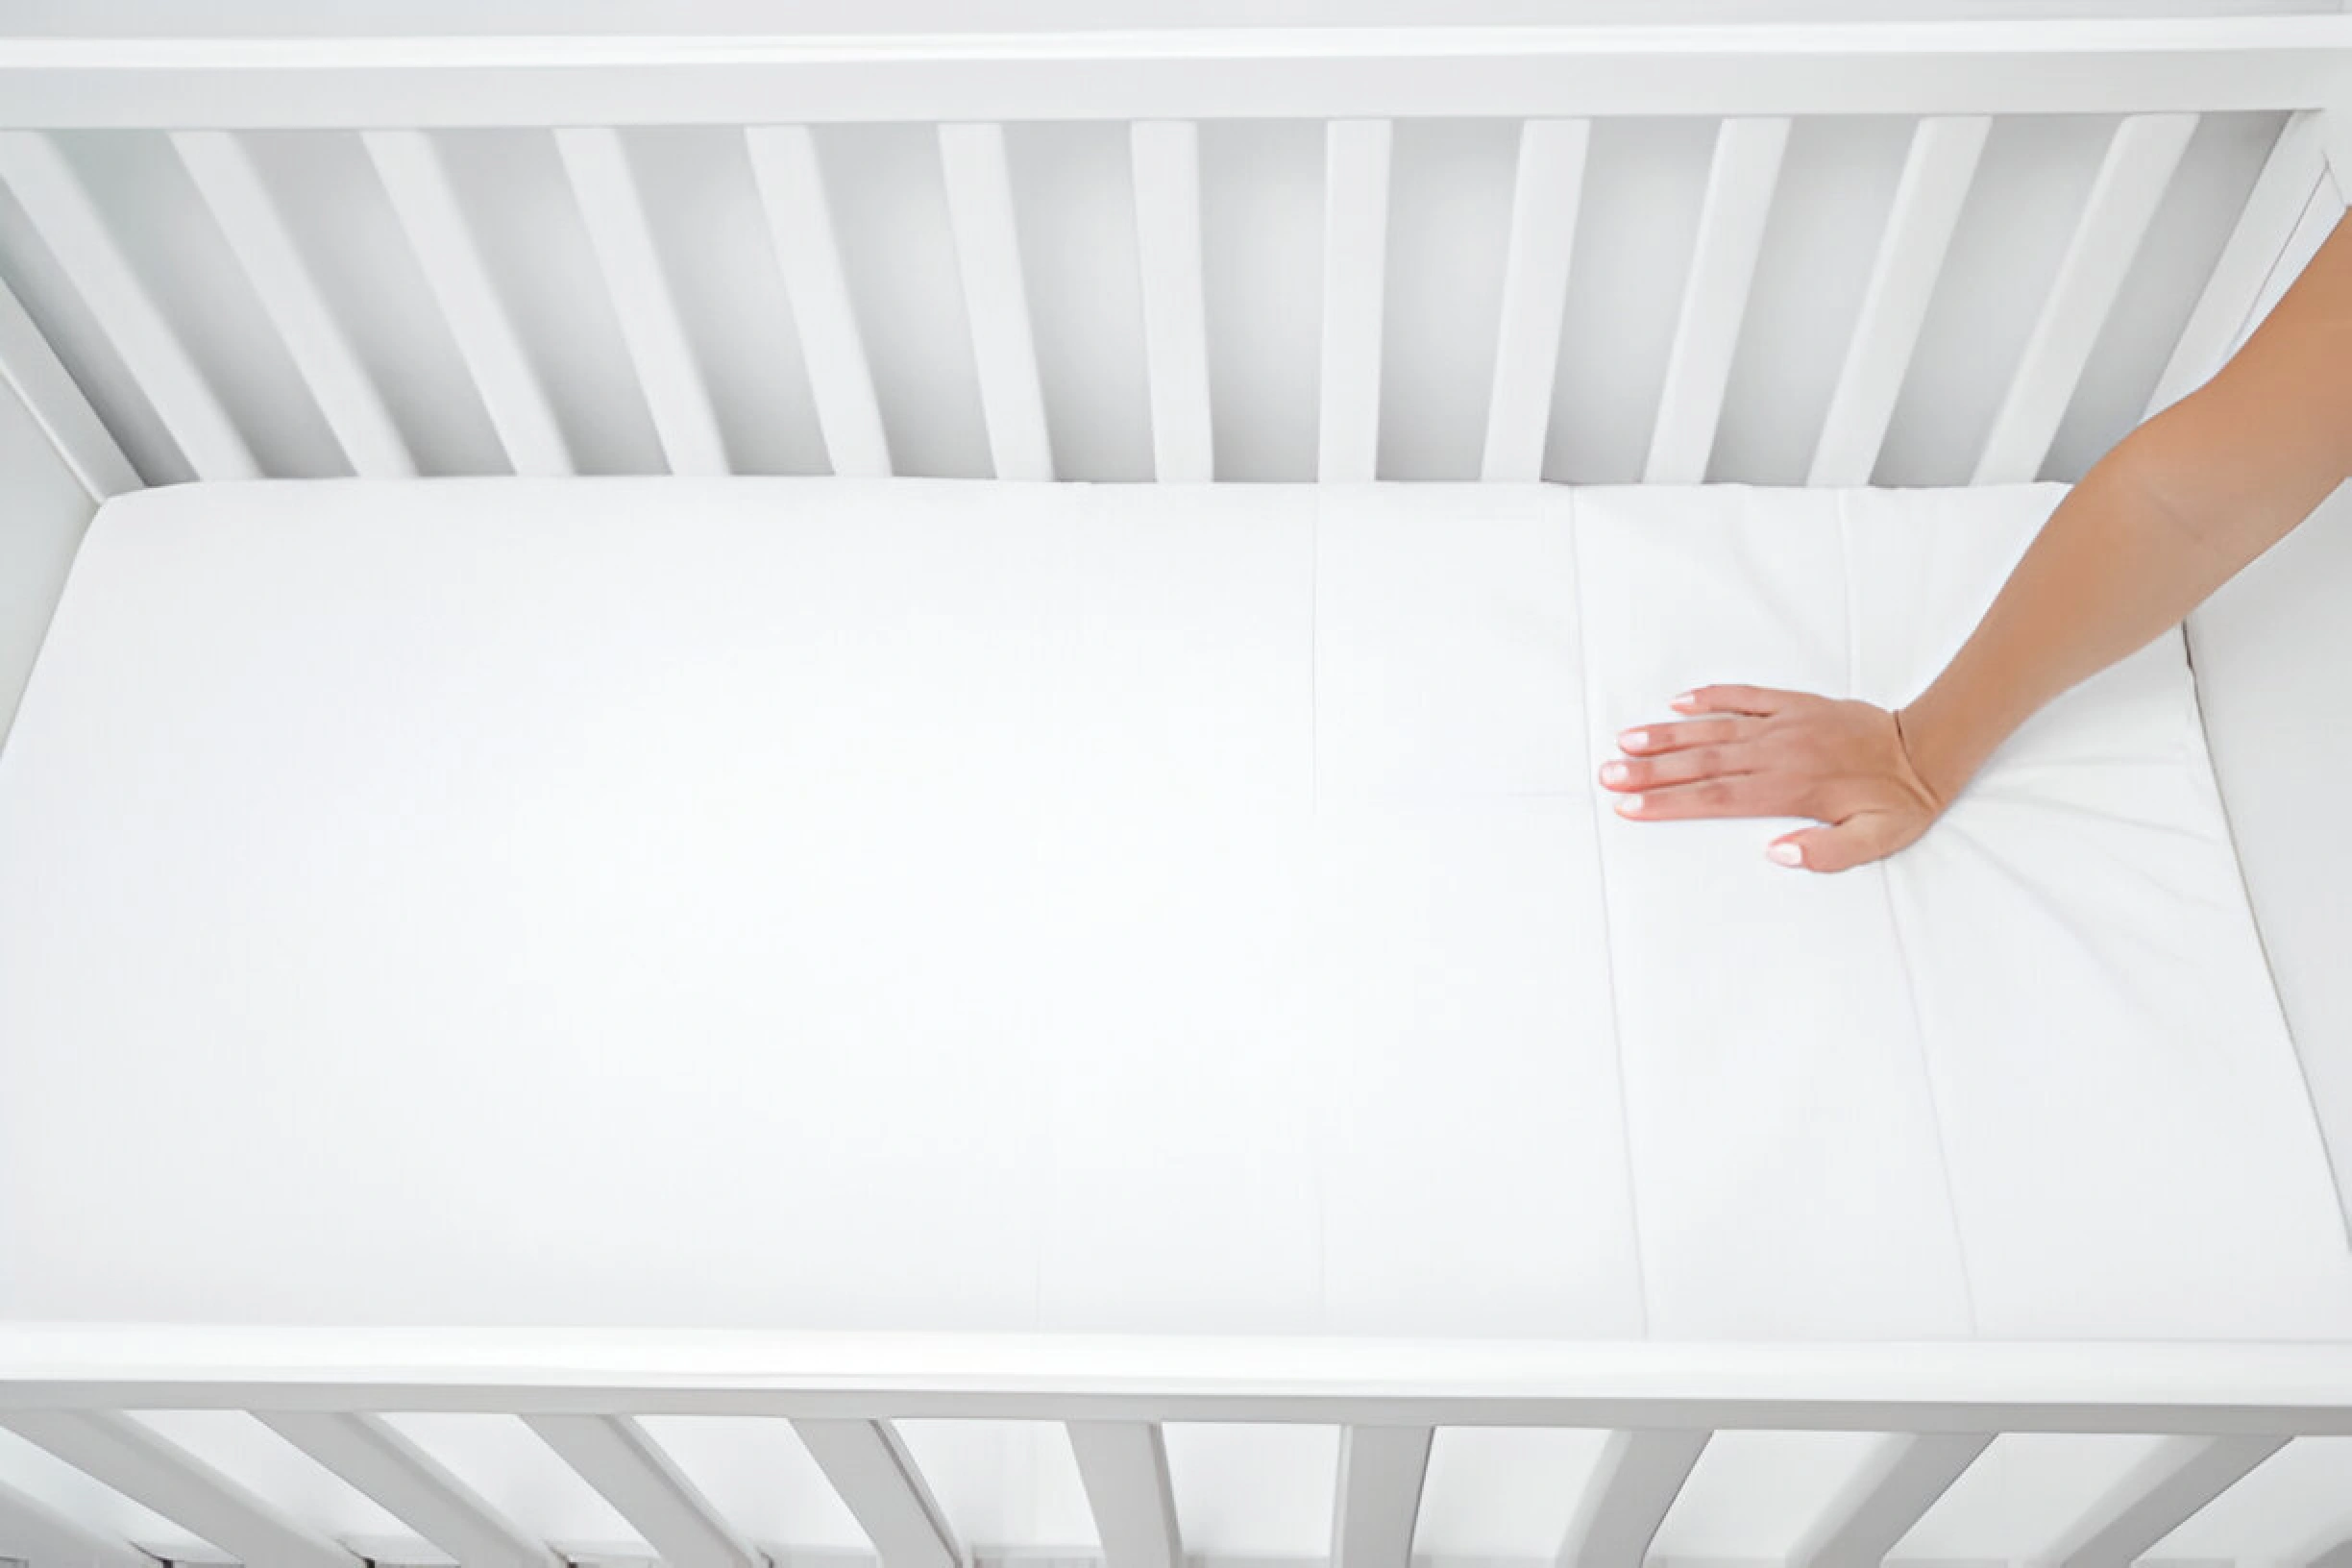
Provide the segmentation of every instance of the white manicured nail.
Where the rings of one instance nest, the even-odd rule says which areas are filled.
[[[1789,842],[1780,842],[1768,846],[1767,857],[1778,865],[1793,867],[1802,865],[1801,845]]]
[[[1637,794],[1624,797],[1618,801],[1616,808],[1621,815],[1629,815],[1640,810],[1643,797]]]

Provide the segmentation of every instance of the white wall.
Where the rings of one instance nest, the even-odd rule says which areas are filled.
[[[95,507],[12,388],[0,380],[0,746],[8,730],[76,549]]]

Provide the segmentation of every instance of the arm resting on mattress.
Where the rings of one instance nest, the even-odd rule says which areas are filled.
[[[1638,821],[1714,816],[1806,815],[1830,825],[1788,833],[1772,846],[1783,863],[1834,871],[1894,853],[1921,836],[2009,734],[2058,695],[2148,645],[2306,518],[2352,473],[2352,219],[2343,220],[2245,346],[2202,388],[2142,426],[2099,461],[2054,510],[1958,653],[1915,700],[1893,712],[1863,702],[1768,688],[1710,685],[1675,701],[1683,711],[1725,715],[1648,726],[1620,738],[1631,759],[1604,768],[1603,785],[1641,795],[1619,809]]]

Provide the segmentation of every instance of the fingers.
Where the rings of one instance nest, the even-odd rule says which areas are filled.
[[[1644,759],[1627,760],[1611,759],[1599,770],[1599,780],[1605,788],[1622,791],[1649,790],[1718,776],[1734,776],[1755,771],[1739,747],[1703,746],[1671,750]]]
[[[1737,684],[1717,684],[1698,687],[1672,699],[1669,705],[1681,712],[1694,713],[1723,712],[1765,716],[1777,712],[1791,701],[1808,695],[1787,690]]]
[[[1669,821],[1705,818],[1812,815],[1799,808],[1794,796],[1803,786],[1782,774],[1738,773],[1713,776],[1625,795],[1616,804],[1618,815],[1643,821]]]
[[[1888,856],[1909,842],[1899,820],[1882,812],[1860,813],[1836,825],[1809,828],[1784,835],[1768,845],[1766,853],[1775,863],[1824,872],[1846,870]]]
[[[1617,736],[1619,747],[1626,752],[1644,755],[1700,746],[1721,745],[1745,738],[1756,728],[1752,720],[1745,718],[1722,718],[1670,722],[1629,728]]]

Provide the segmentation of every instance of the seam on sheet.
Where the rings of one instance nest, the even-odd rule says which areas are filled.
[[[1926,1043],[1926,1031],[1917,979],[1893,890],[1892,857],[1882,856],[1871,863],[1876,873],[1912,1026],[1915,1056],[1929,1112],[1937,1166],[1941,1176],[1948,1220],[1963,1289],[1963,1303],[1972,1338],[1981,1334],[1972,1279],[1958,1213],[1956,1191],[1946,1139],[1944,1120]],[[1843,489],[1833,493],[1844,580],[1847,638],[1847,697],[1860,698],[1859,609],[1848,495]]]
[[[1600,900],[1602,945],[1608,998],[1608,1018],[1620,1115],[1620,1139],[1626,1175],[1629,1228],[1634,1256],[1637,1303],[1643,1338],[1651,1337],[1651,1301],[1632,1144],[1633,1138],[1614,950],[1614,913],[1608,892],[1600,797],[1595,789],[1598,763],[1595,755],[1594,733],[1600,711],[1587,632],[1586,598],[1580,539],[1580,505],[1576,486],[1558,486],[1567,513],[1580,681],[1583,698],[1583,733],[1586,761],[1584,787],[1593,821],[1596,891]]]

